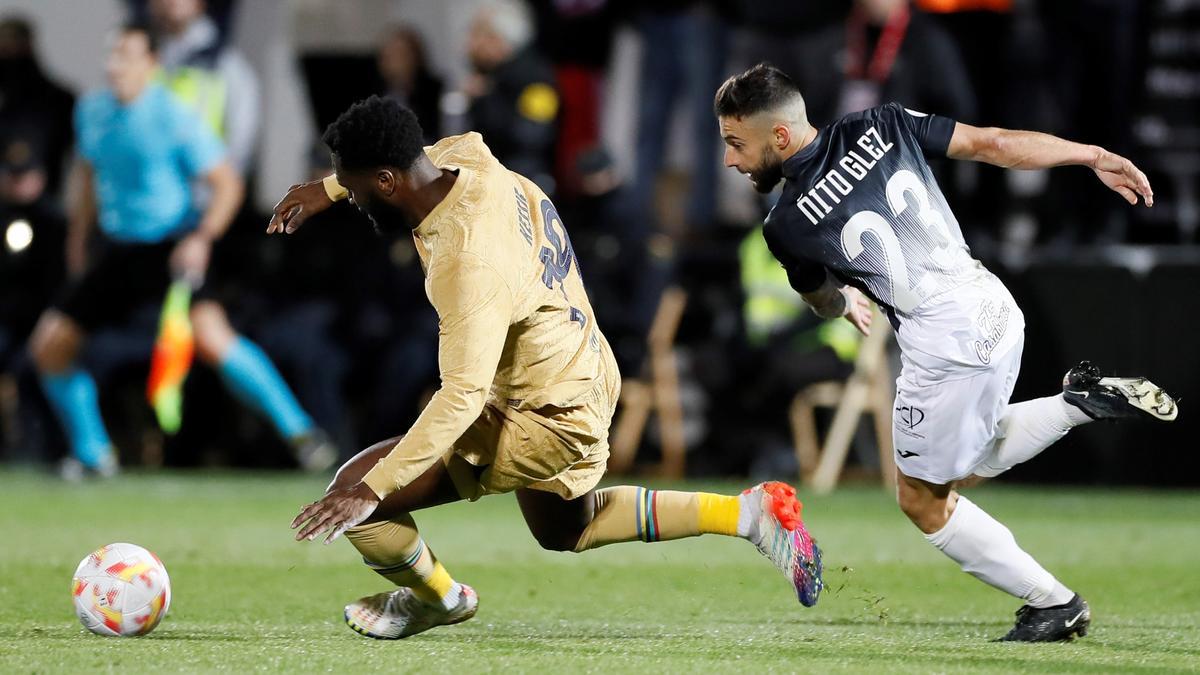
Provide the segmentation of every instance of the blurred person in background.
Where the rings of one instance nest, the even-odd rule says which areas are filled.
[[[635,376],[642,368],[647,336],[663,291],[675,274],[674,249],[671,240],[644,227],[644,219],[632,217],[626,212],[628,187],[607,150],[599,146],[586,149],[577,159],[578,190],[573,199],[563,201],[561,212],[566,222],[571,223],[572,241],[581,266],[589,272],[589,297],[593,300],[598,320],[605,328],[621,372]]]
[[[724,77],[729,41],[727,1],[663,0],[640,7],[634,23],[643,40],[637,102],[636,167],[631,189],[632,211],[644,218],[656,212],[655,195],[666,157],[666,147],[677,103],[690,123],[691,134],[687,139],[691,163],[689,167],[690,181],[686,199],[685,225],[694,233],[704,233],[716,221],[717,165],[712,159],[718,156],[718,145],[711,132],[711,93]]]
[[[39,137],[35,142],[38,146],[46,183],[43,191],[50,195],[57,195],[60,190],[65,159],[72,142],[71,121],[74,97],[71,92],[49,79],[38,60],[34,50],[35,31],[28,21],[15,17],[0,18],[0,129],[10,130],[19,128]]]
[[[940,26],[924,13],[911,7],[909,0],[855,0],[844,22],[832,24],[809,39],[794,42],[795,57],[786,61],[794,70],[778,63],[806,93],[810,118],[820,125],[831,122],[847,114],[871,108],[889,101],[897,101],[914,108],[936,110],[955,119],[974,120],[976,113],[975,96],[955,44]]]
[[[784,55],[793,70],[774,64],[789,74],[806,95],[810,117],[816,124],[825,124],[846,115],[892,101],[920,110],[935,110],[954,119],[975,122],[977,111],[973,89],[953,40],[933,18],[911,6],[910,0],[854,0],[844,20],[832,23],[804,40],[795,41]],[[933,157],[929,163],[948,197],[957,202],[960,191],[957,177],[963,172],[975,171],[975,166],[956,166],[954,175],[947,160]],[[974,220],[964,220],[975,244],[987,243]]]
[[[159,60],[165,85],[180,100],[186,104],[224,141],[233,168],[244,178],[248,173],[256,146],[261,114],[260,88],[255,74],[240,53],[226,44],[216,24],[206,13],[205,0],[150,0],[147,8],[160,45]]]
[[[19,127],[8,127],[0,138],[0,294],[0,372],[9,371],[21,354],[20,346],[29,334],[39,313],[44,309],[62,280],[63,262],[62,249],[65,225],[55,201],[48,191],[51,159],[48,155],[48,143],[37,132]]]
[[[440,106],[444,82],[430,70],[423,40],[419,32],[411,26],[400,25],[391,30],[381,44],[377,56],[378,71],[383,84],[381,94],[394,99],[413,110],[426,134],[426,142],[431,144],[441,137],[441,113]]]
[[[65,225],[57,201],[49,192],[49,166],[57,161],[48,156],[48,144],[38,132],[17,125],[0,131],[0,430],[5,448],[15,454],[38,455],[33,429],[43,429],[49,414],[41,403],[31,363],[23,347],[39,315],[49,303],[55,290],[61,285],[63,270],[63,246]]]
[[[63,477],[80,477],[86,470],[105,475],[115,472],[119,460],[100,415],[96,382],[76,361],[89,333],[102,326],[120,322],[146,303],[160,301],[173,276],[200,285],[207,271],[213,242],[223,235],[242,201],[243,183],[227,159],[225,149],[209,127],[157,82],[156,44],[147,26],[132,23],[115,32],[105,68],[109,86],[82,99],[75,114],[80,159],[73,174],[67,241],[67,266],[70,280],[53,306],[41,315],[29,344],[48,400],[62,422],[73,456],[63,463]],[[245,404],[270,419],[279,434],[290,442],[301,463],[310,468],[326,468],[337,454],[296,400],[266,355],[256,345],[233,331],[221,306],[206,296],[203,286],[197,290],[190,312],[198,358],[218,370],[226,386]],[[212,193],[204,210],[198,214],[191,185],[202,180]],[[96,223],[102,236],[89,248],[89,229]]]
[[[601,114],[604,83],[612,51],[613,38],[619,13],[616,0],[534,0],[533,5],[537,18],[537,43],[553,64],[562,101],[562,108],[557,146],[556,173],[559,185],[559,200],[577,195],[581,187],[578,162],[582,154],[601,141]]]
[[[751,381],[739,377],[741,390],[735,399],[741,425],[740,432],[743,446],[762,448],[755,464],[772,463],[772,451],[777,451],[790,460],[794,455],[787,423],[789,407],[795,394],[810,384],[830,380],[845,380],[852,372],[860,337],[849,321],[823,319],[813,313],[789,284],[786,271],[771,254],[760,224],[748,233],[738,247],[741,286],[744,297],[742,312],[744,341],[730,357],[738,360],[736,372],[762,374]],[[747,445],[746,438],[755,438]]]
[[[534,19],[529,7],[520,0],[488,0],[479,6],[473,18],[467,42],[467,55],[473,71],[464,84],[463,91],[470,101],[467,113],[470,129],[480,133],[498,159],[512,170],[527,176],[550,195],[556,190],[553,173],[560,102],[553,69],[534,47]]]

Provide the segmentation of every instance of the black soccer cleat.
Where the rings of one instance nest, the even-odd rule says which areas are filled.
[[[1130,378],[1102,377],[1097,367],[1088,361],[1083,361],[1064,375],[1063,395],[1066,401],[1077,407],[1093,419],[1123,419],[1151,417],[1165,421],[1172,421],[1177,417],[1178,409],[1175,400],[1161,388],[1143,377]]]
[[[1035,642],[1052,642],[1069,640],[1076,636],[1081,637],[1086,635],[1090,622],[1090,610],[1088,604],[1077,593],[1066,604],[1048,608],[1036,608],[1026,604],[1016,612],[1017,620],[1015,626],[1004,636],[996,641]]]

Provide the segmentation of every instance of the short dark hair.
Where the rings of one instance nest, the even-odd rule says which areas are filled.
[[[19,15],[6,15],[0,19],[0,33],[7,33],[9,38],[18,41],[26,50],[30,49],[34,38],[34,29],[32,23],[26,17]]]
[[[383,166],[390,166],[405,170],[409,169],[423,151],[423,132],[415,115],[408,107],[393,99],[374,95],[353,105],[328,126],[321,138],[345,169],[371,169]]]
[[[150,24],[147,21],[139,19],[133,19],[122,24],[119,31],[121,34],[140,33],[144,35],[147,41],[147,48],[150,54],[157,56],[159,51],[159,42],[157,34]]]
[[[741,118],[776,108],[801,92],[798,87],[783,71],[763,61],[739,75],[733,76],[726,80],[717,91],[714,101],[714,111],[717,117],[732,117]]]

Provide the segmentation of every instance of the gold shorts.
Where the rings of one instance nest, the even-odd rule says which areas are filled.
[[[488,402],[480,416],[442,459],[460,495],[472,501],[485,495],[511,492],[522,487],[554,493],[567,500],[582,496],[594,487],[604,475],[609,454],[608,435],[620,390],[620,378],[615,375],[605,378],[583,397],[578,405],[567,407],[548,406],[531,410],[524,410]]]

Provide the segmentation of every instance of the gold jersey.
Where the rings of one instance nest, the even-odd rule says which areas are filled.
[[[618,372],[612,353],[595,320],[567,232],[551,201],[532,181],[505,168],[491,153],[478,133],[443,138],[425,151],[437,167],[459,172],[449,195],[414,229],[414,242],[426,276],[425,292],[439,315],[439,363],[442,385],[403,439],[362,479],[381,497],[411,482],[445,454],[481,414],[486,403],[528,411],[549,406],[565,408],[578,405],[607,375]]]

